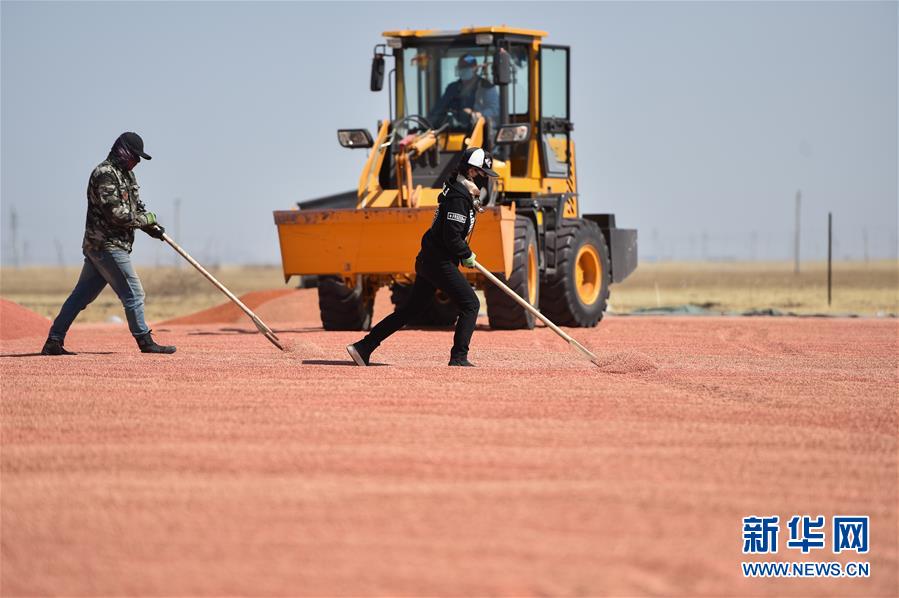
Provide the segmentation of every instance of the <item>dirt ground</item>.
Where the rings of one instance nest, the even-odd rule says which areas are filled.
[[[509,595],[638,595],[895,596],[897,592],[897,321],[886,319],[611,317],[595,329],[570,331],[602,357],[599,369],[576,356],[547,329],[508,332],[476,331],[471,356],[478,369],[446,368],[451,332],[425,330],[401,331],[373,356],[378,368],[351,367],[343,347],[359,334],[322,331],[313,317],[274,326],[291,351],[279,353],[246,323],[156,326],[158,339],[179,345],[175,356],[141,356],[122,324],[76,324],[66,342],[79,356],[54,358],[35,356],[41,337],[0,341],[0,389],[2,393],[2,595]],[[805,557],[785,547],[785,524],[778,555],[754,558],[741,554],[743,516],[798,514],[871,516],[870,554],[833,556],[828,548]],[[869,579],[744,579],[739,564],[743,561],[870,561]]]

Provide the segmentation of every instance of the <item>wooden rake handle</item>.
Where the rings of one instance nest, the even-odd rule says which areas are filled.
[[[253,322],[259,331],[268,340],[280,350],[284,351],[284,349],[275,333],[251,310],[236,296],[221,283],[198,262],[164,232],[161,237],[167,243],[206,278],[210,282],[224,294],[242,310]]]
[[[483,275],[506,294],[525,309],[547,325],[550,329],[591,360],[595,365],[599,365],[597,356],[592,353],[588,349],[562,330],[539,311],[516,293],[492,273],[475,260],[474,267]]]

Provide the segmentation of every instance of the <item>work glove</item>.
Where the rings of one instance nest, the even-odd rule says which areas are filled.
[[[153,238],[163,241],[163,235],[165,231],[164,227],[163,227],[157,223],[147,226],[141,227],[141,230]]]
[[[475,264],[476,255],[473,251],[469,257],[462,260],[461,264],[468,268],[474,268]]]
[[[155,213],[147,211],[143,215],[147,223],[143,226],[149,226],[157,224],[157,219]]]

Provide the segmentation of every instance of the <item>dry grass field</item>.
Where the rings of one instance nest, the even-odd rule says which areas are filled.
[[[614,311],[625,314],[636,309],[689,304],[704,306],[713,311],[730,312],[744,312],[750,310],[772,309],[799,314],[844,314],[873,315],[896,314],[899,310],[899,263],[891,259],[871,262],[840,262],[833,265],[832,306],[827,306],[827,262],[802,263],[799,275],[794,274],[792,262],[678,263],[643,263],[623,284],[612,286],[611,303]]]
[[[628,313],[641,309],[691,304],[705,307],[716,312],[741,312],[753,309],[773,309],[800,314],[856,314],[868,316],[898,313],[899,266],[893,261],[843,262],[834,265],[833,304],[828,308],[826,292],[826,263],[804,263],[800,275],[794,275],[792,263],[643,263],[627,281],[612,287],[611,310],[617,313]],[[226,298],[186,264],[182,269],[171,268],[137,267],[147,293],[147,316],[150,321],[159,321],[201,310],[224,302]],[[0,272],[0,295],[50,318],[54,316],[77,279],[79,268],[32,267],[20,269],[3,268]],[[280,267],[226,267],[215,269],[214,274],[237,295],[250,291],[285,287]],[[108,288],[92,306],[79,317],[79,322],[102,322],[113,316],[123,317],[119,301]]]

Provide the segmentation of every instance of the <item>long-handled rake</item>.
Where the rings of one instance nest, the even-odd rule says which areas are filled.
[[[474,267],[489,280],[525,309],[543,322],[554,332],[566,341],[599,368],[600,366],[598,357],[569,335],[563,331],[540,312],[479,263],[475,260]]]
[[[242,310],[253,322],[259,331],[264,337],[281,351],[285,350],[277,336],[274,333],[264,322],[237,297],[213,276],[200,264],[164,232],[161,237],[167,243],[202,274],[206,278]]]

